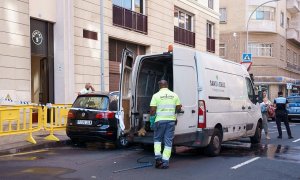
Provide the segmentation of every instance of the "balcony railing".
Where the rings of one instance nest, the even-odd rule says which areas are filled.
[[[287,0],[287,10],[291,13],[296,13],[300,12],[299,1],[297,0]]]
[[[296,44],[300,44],[300,32],[297,30],[293,28],[288,28],[287,31],[287,39],[292,41],[296,43]]]
[[[215,39],[207,38],[207,51],[213,53],[215,53]]]
[[[144,15],[115,5],[113,5],[113,25],[118,26],[135,31],[142,33],[147,34],[147,16]]]
[[[195,47],[195,33],[185,29],[175,26],[174,27],[174,42],[177,43],[188,46],[193,47]]]

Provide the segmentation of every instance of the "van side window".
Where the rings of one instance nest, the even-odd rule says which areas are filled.
[[[250,100],[254,103],[255,103],[255,95],[253,85],[250,79],[248,78],[246,78],[247,90],[248,96]]]

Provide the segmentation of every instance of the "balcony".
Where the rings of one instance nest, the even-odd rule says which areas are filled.
[[[299,31],[293,28],[289,28],[288,30],[287,28],[287,40],[289,40],[297,44],[300,44],[300,36]]]
[[[179,27],[175,26],[174,27],[174,42],[177,43],[188,46],[193,47],[195,47],[195,33]]]
[[[287,10],[291,13],[296,13],[300,12],[299,5],[299,1],[297,0],[287,0]]]
[[[147,34],[147,16],[144,15],[115,5],[113,5],[113,25],[121,27],[134,31],[142,33]]]
[[[207,38],[207,51],[213,53],[215,53],[215,39]]]
[[[276,22],[271,20],[251,20],[249,23],[249,32],[267,32],[276,33]]]

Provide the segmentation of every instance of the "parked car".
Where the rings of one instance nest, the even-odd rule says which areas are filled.
[[[287,99],[288,103],[287,105],[288,119],[291,120],[291,119],[296,120],[300,120],[300,96],[298,95],[291,95],[293,96],[288,96]]]
[[[76,99],[71,108],[68,114],[68,118],[66,130],[67,136],[74,142],[98,141],[107,142],[112,142],[119,146],[126,146],[127,142],[126,138],[121,135],[119,125],[119,119],[115,117],[118,110],[118,104],[119,92],[104,92],[93,92],[87,94],[79,95]]]

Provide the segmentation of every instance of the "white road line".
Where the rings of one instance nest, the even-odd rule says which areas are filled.
[[[237,169],[252,162],[257,160],[261,157],[257,157],[253,158],[249,160],[235,166],[231,167],[231,169]]]
[[[0,156],[0,158],[7,157],[17,156],[20,155],[24,155],[36,153],[45,152],[49,150],[45,149],[42,149],[44,150],[38,150],[29,152],[19,153],[11,154]]]
[[[298,140],[294,140],[293,142],[297,142],[300,141],[300,139],[296,139]]]

